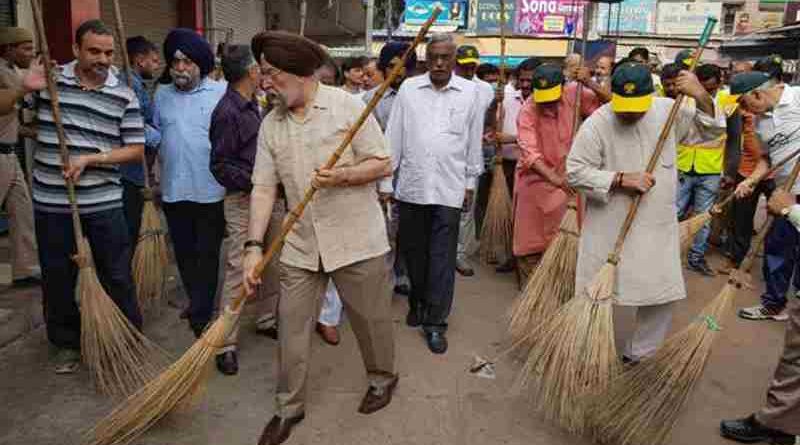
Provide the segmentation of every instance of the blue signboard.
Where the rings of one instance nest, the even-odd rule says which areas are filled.
[[[435,8],[439,6],[442,10],[435,22],[436,25],[455,26],[462,27],[466,25],[466,2],[462,0],[407,0],[406,3],[404,17],[404,23],[408,25],[421,25],[425,23],[432,14]]]
[[[617,3],[611,4],[610,21],[609,18],[609,4],[605,3],[599,4],[596,25],[597,32],[602,34],[620,32],[626,32],[647,34],[656,32],[656,22],[657,4],[656,0],[625,0],[621,3]]]
[[[477,3],[475,20],[476,22],[476,32],[483,34],[500,34],[500,0],[482,0]],[[505,19],[506,33],[510,35],[513,31],[515,2],[511,0],[505,0]]]

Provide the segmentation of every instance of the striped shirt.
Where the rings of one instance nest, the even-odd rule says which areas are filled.
[[[71,156],[102,153],[126,146],[144,144],[145,140],[143,120],[135,93],[110,72],[103,86],[93,90],[83,90],[75,73],[76,61],[61,67],[57,82],[62,120],[68,149]],[[37,210],[54,213],[68,213],[70,209],[65,181],[62,175],[62,164],[49,93],[45,89],[37,97],[38,136],[34,160],[32,185],[34,206]],[[106,164],[86,166],[75,188],[80,214],[87,214],[122,207],[122,190],[119,166]]]

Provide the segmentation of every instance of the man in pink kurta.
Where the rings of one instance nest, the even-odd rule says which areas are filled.
[[[516,172],[516,183],[514,193],[514,221],[513,252],[517,260],[521,277],[525,283],[557,231],[565,212],[568,198],[568,187],[565,174],[565,161],[570,149],[574,135],[575,107],[579,84],[575,81],[565,84],[561,67],[553,64],[543,64],[535,70],[533,78],[533,93],[523,107],[517,119],[520,154]],[[607,94],[590,78],[588,70],[584,68],[577,71],[575,78],[585,86],[581,91],[581,114],[584,119],[601,105],[601,99],[607,100]]]

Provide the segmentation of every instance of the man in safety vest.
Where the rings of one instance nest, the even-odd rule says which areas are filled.
[[[690,209],[696,214],[708,211],[717,198],[722,174],[725,144],[726,137],[723,135],[711,141],[702,142],[700,135],[691,136],[679,144],[677,154],[677,167],[679,174],[679,184],[677,196],[678,215],[680,220],[686,218]],[[707,91],[715,100],[715,116],[721,126],[725,126],[725,97],[727,93],[720,90],[722,79],[721,70],[716,65],[706,64],[698,67],[696,71],[698,79]],[[696,235],[688,255],[688,268],[703,275],[710,276],[716,275],[704,258],[710,232],[710,224],[706,224]],[[677,94],[674,85],[678,73],[687,67],[684,60],[680,58],[675,64],[665,66],[662,72],[662,82],[666,96],[674,98]],[[694,107],[694,103],[688,100],[684,106]]]

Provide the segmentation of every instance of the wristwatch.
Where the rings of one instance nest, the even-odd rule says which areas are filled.
[[[257,240],[247,240],[244,244],[244,249],[247,249],[251,247],[257,247],[262,250],[263,250],[264,246],[264,242]]]

